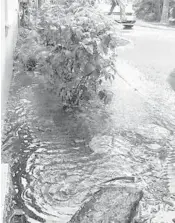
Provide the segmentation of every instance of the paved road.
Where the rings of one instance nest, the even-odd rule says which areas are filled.
[[[159,27],[152,28],[139,26],[136,25],[133,29],[129,30],[123,30],[122,33],[123,36],[129,38],[133,43],[131,48],[119,53],[123,59],[131,61],[140,68],[144,69],[149,67],[153,67],[152,73],[154,69],[161,74],[162,81],[164,81],[169,73],[175,66],[174,60],[175,46],[175,28],[174,30],[171,28],[167,29]],[[156,75],[154,72],[154,76]]]
[[[148,103],[149,110],[151,114],[150,115],[159,122],[159,118],[161,121],[160,125],[165,124],[168,129],[171,124],[171,128],[174,132],[175,122],[175,93],[170,86],[167,79],[172,71],[175,67],[175,29],[171,28],[153,26],[149,27],[143,26],[140,23],[132,29],[126,30],[121,27],[122,36],[130,40],[132,42],[126,47],[121,47],[118,52],[118,62],[117,64],[120,75],[125,78],[125,85],[128,84],[130,89],[129,94],[130,102],[128,102],[129,107],[134,107],[135,114],[140,114],[143,107],[142,99]],[[135,122],[143,117],[147,117],[143,111],[143,114],[137,118],[133,118],[133,116],[129,114],[129,120]],[[175,174],[170,181],[170,189],[173,193],[175,192],[173,188],[175,184]],[[170,155],[168,163],[174,163],[174,151]],[[175,167],[170,164],[168,169],[170,169],[169,174],[175,173]],[[135,94],[133,93],[132,88],[137,90]],[[127,110],[125,105],[123,110]],[[139,126],[142,121],[138,121]]]
[[[121,27],[122,37],[129,39],[132,42],[125,47],[121,47],[118,51],[118,61],[117,65],[120,73],[132,87],[137,89],[141,96],[147,100],[150,100],[151,105],[157,109],[161,110],[167,118],[171,113],[172,117],[170,118],[171,122],[174,121],[173,112],[173,105],[175,101],[174,93],[167,81],[167,79],[170,73],[175,67],[175,31],[171,28],[167,29],[155,26],[155,28],[144,27],[137,25],[132,29],[126,30]]]

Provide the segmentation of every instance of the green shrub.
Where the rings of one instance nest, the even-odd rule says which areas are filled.
[[[117,35],[110,31],[115,30],[110,20],[95,9],[84,2],[87,6],[82,7],[82,3],[75,2],[68,5],[65,2],[61,5],[52,5],[52,7],[43,6],[40,12],[40,15],[35,28],[40,37],[40,44],[43,45],[48,53],[48,55],[44,57],[41,56],[39,60],[39,72],[44,75],[51,90],[61,98],[63,103],[72,106],[79,106],[82,99],[88,101],[98,92],[98,88],[101,83],[101,78],[105,76],[105,80],[113,80],[116,71],[114,63],[116,54],[115,53],[115,49],[117,45],[118,39]]]
[[[115,23],[106,16],[97,11],[94,5],[92,8],[94,1],[88,1],[82,0],[78,1],[68,0],[70,1],[60,0],[53,4],[44,4],[38,12],[37,14],[35,10],[30,10],[31,14],[30,29],[26,30],[24,27],[20,31],[20,37],[18,41],[18,51],[15,56],[20,62],[20,68],[24,71],[37,71],[36,73],[43,75],[45,81],[48,89],[60,98],[64,106],[69,107],[79,106],[85,103],[89,103],[92,99],[97,98],[101,87],[102,81],[108,80],[112,81],[114,79],[116,71],[115,66],[116,50],[119,40]]]

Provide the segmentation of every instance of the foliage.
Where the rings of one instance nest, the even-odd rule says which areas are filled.
[[[162,12],[163,4],[163,0],[140,0],[142,1],[138,1],[135,5],[136,10],[136,14],[139,19],[142,19],[148,21],[160,21]],[[174,0],[170,0],[170,5],[169,9],[170,9],[175,6],[175,2]]]
[[[50,5],[43,5],[33,26],[36,32],[32,34],[35,38],[31,38],[30,50],[32,55],[37,57],[37,69],[46,79],[51,91],[60,97],[61,97],[63,104],[70,106],[78,106],[82,100],[88,101],[98,93],[98,90],[103,80],[113,80],[116,72],[114,62],[116,54],[115,51],[119,37],[110,30],[114,29],[110,20],[95,9],[95,7],[91,7],[92,2],[84,1],[83,0],[78,2],[74,1],[59,1],[60,4]],[[36,61],[29,56],[25,62],[25,67],[30,67],[29,69],[36,67]],[[29,47],[29,44],[24,44],[24,46]],[[33,42],[37,43],[37,48]],[[35,54],[33,51],[34,48]]]
[[[162,10],[163,0],[143,0],[139,2],[136,5],[136,14],[139,19],[143,19],[147,21],[158,21],[160,20],[160,16],[159,12],[160,10],[160,14]],[[159,3],[160,1],[160,5]]]
[[[35,38],[34,37],[34,32],[29,29],[23,28],[25,27],[20,27],[19,30],[19,34],[18,41],[14,56],[15,61],[18,61],[18,70],[19,72],[24,71],[22,72],[30,71],[34,71],[37,66],[38,60],[37,61],[37,56],[38,52],[40,52],[42,48],[37,43]]]
[[[23,26],[27,26],[29,22],[28,17],[28,12],[29,14],[28,7],[28,2],[20,2],[19,5],[19,11],[20,25]]]

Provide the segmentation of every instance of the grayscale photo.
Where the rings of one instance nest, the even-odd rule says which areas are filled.
[[[1,223],[175,223],[175,0],[1,0],[1,219]]]

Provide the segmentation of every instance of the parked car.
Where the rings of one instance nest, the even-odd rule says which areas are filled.
[[[132,28],[134,25],[136,21],[136,17],[135,12],[133,9],[132,4],[130,4],[126,6],[125,11],[125,19],[124,17],[123,19],[120,11],[120,7],[117,5],[114,9],[111,15],[108,16],[111,16],[113,18],[114,18],[115,21],[124,25],[124,27],[128,28]],[[106,14],[108,14],[110,10],[110,5],[105,4],[100,6],[100,10],[101,10]]]

